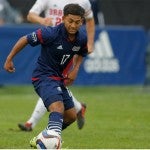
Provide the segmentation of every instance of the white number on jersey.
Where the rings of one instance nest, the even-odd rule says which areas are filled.
[[[70,56],[71,55],[63,55],[63,57],[61,61],[61,65],[63,65],[67,60]]]

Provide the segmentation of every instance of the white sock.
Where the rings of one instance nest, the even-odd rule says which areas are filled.
[[[76,112],[78,113],[82,108],[82,106],[80,102],[74,97],[71,91],[70,91],[74,104]]]
[[[32,123],[32,128],[36,127],[35,126],[41,118],[45,113],[47,111],[46,107],[45,107],[43,102],[41,98],[39,98],[33,112],[29,120],[26,122],[31,123]]]

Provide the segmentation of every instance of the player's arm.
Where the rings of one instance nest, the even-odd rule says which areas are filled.
[[[29,12],[27,16],[27,20],[32,23],[35,23],[46,26],[52,26],[52,19],[48,17],[45,18],[40,16],[37,14],[33,12]]]
[[[89,54],[93,52],[94,48],[94,43],[95,29],[95,25],[94,18],[88,18],[90,19],[86,19],[86,28],[87,32],[88,44],[88,52]]]
[[[4,69],[9,72],[15,72],[14,64],[13,63],[13,59],[17,53],[19,53],[28,43],[26,36],[24,36],[20,38],[14,46],[11,51],[7,57],[7,58],[4,65]]]
[[[36,23],[42,25],[47,26],[52,24],[52,22],[51,18],[45,18],[41,16],[41,13],[46,10],[48,9],[47,6],[47,1],[49,0],[36,0],[34,4],[30,10],[29,11],[27,16],[27,20],[32,23]]]
[[[82,62],[83,58],[81,55],[75,55],[74,58],[74,64],[73,62],[74,65],[72,70],[68,73],[67,80],[66,79],[65,83],[67,86],[69,85],[72,85],[77,76],[80,66]]]

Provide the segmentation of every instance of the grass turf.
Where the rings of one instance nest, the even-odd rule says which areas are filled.
[[[87,105],[86,120],[86,124],[82,130],[78,130],[76,122],[70,126],[62,132],[62,137],[64,142],[62,148],[77,149],[124,149],[122,148],[131,149],[149,149],[150,147],[150,104],[150,88],[146,88],[137,86],[111,86],[77,87],[74,86],[70,88],[74,94],[77,99],[86,103]],[[32,132],[21,132],[17,126],[18,122],[24,122],[28,119],[32,112],[34,108],[38,98],[34,91],[32,86],[5,86],[0,88],[0,149],[30,149],[29,143],[30,139],[38,134],[42,130],[44,129],[47,123],[48,117],[48,113],[46,113]]]

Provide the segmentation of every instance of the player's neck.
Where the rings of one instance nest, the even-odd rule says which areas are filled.
[[[72,34],[70,34],[69,33],[68,38],[70,41],[74,41],[76,36]]]

